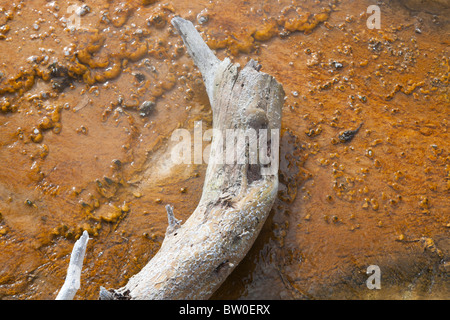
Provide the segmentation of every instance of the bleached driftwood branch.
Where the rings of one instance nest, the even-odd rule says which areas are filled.
[[[208,47],[191,22],[177,17],[171,22],[181,36],[190,55],[202,74],[213,113],[213,136],[209,160],[201,199],[196,209],[185,223],[181,224],[175,217],[171,206],[166,207],[169,223],[165,238],[160,249],[142,270],[131,278],[125,286],[119,289],[100,289],[100,299],[206,299],[210,297],[247,253],[258,235],[272,207],[278,191],[279,141],[279,131],[281,124],[281,111],[285,95],[282,86],[270,75],[260,72],[260,66],[251,59],[242,70],[227,58],[221,62]]]
[[[202,74],[213,112],[213,127],[214,131],[209,161],[201,199],[196,209],[185,223],[181,225],[175,218],[171,206],[167,207],[169,224],[165,238],[159,251],[138,274],[134,275],[125,286],[119,289],[102,290],[100,299],[207,299],[215,291],[247,253],[260,231],[270,211],[278,191],[278,151],[279,131],[281,124],[281,111],[285,95],[282,86],[270,75],[258,71],[260,67],[253,59],[241,70],[227,58],[221,62],[208,47],[191,22],[177,17],[171,22],[181,36],[190,55]],[[223,139],[230,129],[239,132],[250,132],[244,144],[236,144],[234,139]],[[253,163],[248,160],[254,156],[255,150],[249,147],[257,145],[260,157],[264,153],[271,161]],[[236,159],[245,160],[229,162],[228,154],[230,150],[236,153]]]
[[[72,251],[70,260],[65,281],[63,285],[56,298],[56,300],[72,300],[80,287],[80,282],[81,272],[87,244],[89,237],[88,232],[84,231],[82,235],[75,243]]]

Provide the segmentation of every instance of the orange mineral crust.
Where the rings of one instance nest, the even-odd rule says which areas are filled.
[[[201,197],[207,163],[174,164],[171,160],[172,133],[181,128],[193,133],[200,120],[204,131],[212,128],[212,115],[202,78],[170,21],[176,15],[192,21],[210,48],[222,59],[226,57],[243,66],[252,58],[283,85],[286,95],[282,118],[278,197],[269,217],[250,252],[218,290],[212,299],[440,299],[449,297],[448,277],[450,258],[450,138],[448,130],[450,114],[449,79],[450,36],[449,16],[444,9],[430,11],[398,1],[380,3],[380,29],[369,23],[376,18],[368,8],[374,1],[211,0],[133,1],[88,0],[82,1],[0,1],[0,299],[54,299],[63,284],[73,245],[85,229],[90,234],[77,299],[98,299],[99,287],[120,288],[150,260],[160,247],[168,225],[165,205],[172,205],[178,219],[186,221]],[[381,289],[368,289],[366,269],[373,264],[381,270]]]

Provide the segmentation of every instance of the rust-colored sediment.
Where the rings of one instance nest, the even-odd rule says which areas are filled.
[[[381,5],[381,30],[366,28],[368,1],[229,1],[233,11],[219,1],[84,1],[75,8],[62,1],[33,0],[0,5],[0,299],[53,299],[62,285],[74,241],[87,229],[90,235],[78,299],[97,299],[100,286],[121,288],[159,250],[167,225],[164,204],[172,204],[177,218],[186,221],[200,199],[206,164],[170,166],[170,134],[179,127],[193,131],[195,121],[203,120],[203,130],[211,128],[211,114],[202,79],[169,22],[175,14],[194,21],[206,41],[222,60],[226,55],[243,65],[251,58],[283,84],[287,97],[283,111],[279,195],[271,214],[252,250],[212,298],[306,299],[311,298],[448,298],[450,175],[448,122],[450,106],[448,87],[449,67],[448,15],[410,10],[396,1]],[[365,284],[368,265],[378,265],[382,273],[382,290],[369,290]],[[341,133],[360,127],[350,140],[340,139]]]

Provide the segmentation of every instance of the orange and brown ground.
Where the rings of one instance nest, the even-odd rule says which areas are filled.
[[[201,77],[169,22],[175,14],[193,21],[220,58],[228,56],[242,65],[252,57],[283,84],[287,97],[283,111],[279,197],[253,249],[213,297],[217,299],[267,299],[444,298],[449,296],[450,212],[450,170],[448,121],[450,117],[449,76],[449,20],[446,14],[412,11],[395,1],[381,5],[381,29],[367,29],[367,8],[372,1],[236,1],[57,1],[34,0],[0,3],[0,299],[53,299],[63,283],[73,243],[87,229],[90,236],[78,299],[97,299],[100,285],[112,289],[124,285],[159,250],[167,225],[165,204],[174,205],[176,217],[185,221],[200,199],[206,164],[170,165],[170,136],[177,127],[193,130],[194,122],[202,119],[204,130],[211,128],[211,113]],[[367,266],[378,265],[382,273],[382,290],[368,290],[365,283]],[[344,131],[362,126],[351,141],[342,143],[338,136]]]

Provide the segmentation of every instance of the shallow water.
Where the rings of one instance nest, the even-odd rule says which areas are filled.
[[[396,1],[381,4],[381,29],[367,28],[369,1],[173,1],[142,5],[143,1],[85,1],[72,8],[64,1],[0,2],[0,191],[0,299],[53,299],[63,283],[73,243],[87,229],[90,235],[78,299],[97,299],[100,286],[117,289],[141,269],[160,247],[167,225],[165,204],[173,205],[177,218],[186,221],[200,199],[206,164],[174,165],[170,162],[171,134],[177,127],[194,131],[194,121],[202,121],[203,130],[211,128],[211,113],[201,77],[169,23],[174,14],[192,20],[221,60],[226,56],[243,65],[251,58],[262,64],[262,71],[273,75],[285,88],[280,155],[280,192],[273,209],[252,250],[212,298],[217,299],[432,299],[449,297],[450,170],[448,121],[450,113],[449,82],[449,14],[412,11]],[[366,283],[369,265],[380,266],[381,289],[369,290]],[[338,138],[344,132],[362,126],[349,142]]]

